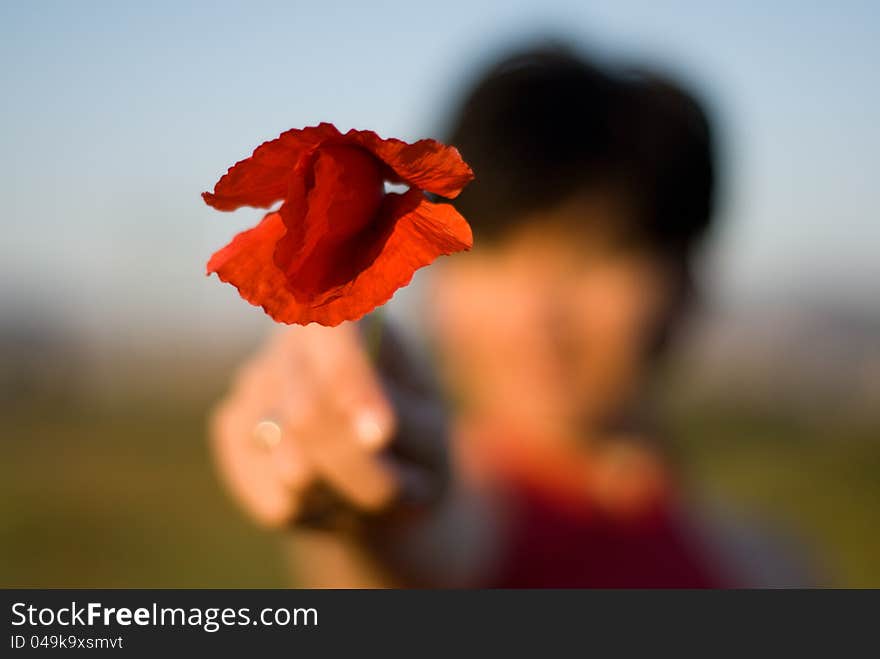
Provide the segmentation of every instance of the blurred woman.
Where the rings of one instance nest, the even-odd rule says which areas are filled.
[[[433,265],[424,304],[434,359],[432,368],[412,358],[390,328],[383,328],[377,357],[369,357],[365,348],[379,332],[369,318],[358,326],[288,328],[278,333],[242,370],[213,417],[213,437],[219,469],[234,496],[258,523],[288,530],[300,584],[311,586],[709,587],[738,584],[736,570],[712,552],[690,522],[652,415],[650,391],[655,367],[690,298],[692,259],[710,224],[714,193],[714,157],[708,120],[696,101],[673,83],[646,74],[607,72],[561,49],[522,52],[501,62],[471,89],[453,118],[448,142],[457,146],[478,176],[455,203],[475,229],[475,250]]]

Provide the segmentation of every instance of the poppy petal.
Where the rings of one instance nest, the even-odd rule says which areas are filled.
[[[430,203],[420,192],[412,191],[403,195],[387,195],[388,203],[382,210],[389,214],[390,227],[388,235],[374,259],[353,281],[338,288],[336,294],[323,303],[316,305],[299,301],[290,290],[286,276],[274,263],[273,255],[276,244],[286,231],[279,212],[268,213],[258,226],[237,235],[231,243],[213,255],[207,266],[208,274],[216,273],[221,280],[234,285],[245,300],[262,308],[274,320],[289,324],[306,324],[313,322],[328,326],[335,326],[346,320],[356,320],[389,300],[396,290],[408,284],[416,270],[433,262],[438,256],[468,249],[472,246],[471,231],[466,221],[451,205]]]
[[[275,245],[284,234],[286,230],[278,212],[273,212],[266,215],[256,227],[239,233],[229,244],[215,253],[207,263],[207,274],[216,273],[221,280],[236,287],[242,297],[253,305],[262,306],[266,313],[274,318],[296,302],[292,295],[287,289],[285,275],[274,265],[273,256]]]
[[[317,322],[323,325],[334,326],[346,320],[356,320],[389,300],[397,290],[410,282],[415,271],[430,264],[439,256],[470,249],[473,241],[470,226],[451,204],[438,204],[428,201],[419,191],[411,191],[403,195],[389,194],[383,211],[390,216],[386,238],[375,246],[377,252],[371,263],[351,282],[338,288],[326,302],[309,308],[305,317],[280,319],[284,322]]]
[[[275,249],[275,263],[287,275],[290,289],[302,302],[316,302],[326,291],[354,278],[366,264],[364,258],[368,251],[364,246],[373,243],[375,234],[382,229],[376,219],[384,197],[382,164],[364,149],[344,144],[324,145],[316,151],[310,171],[310,186],[302,186],[292,182],[287,201],[281,211],[282,218],[288,230]],[[297,201],[305,197],[306,204]]]
[[[206,191],[202,196],[206,203],[218,210],[229,211],[247,205],[265,209],[286,196],[290,177],[301,157],[327,139],[339,138],[341,133],[331,124],[322,122],[319,126],[288,130],[275,139],[268,141],[257,147],[251,156],[235,164],[219,179],[212,193]]]
[[[346,140],[351,140],[372,152],[375,156],[381,160],[404,182],[413,187],[448,198],[455,198],[474,177],[473,171],[464,161],[456,148],[445,145],[433,139],[423,139],[411,144],[395,139],[383,139],[372,131],[360,131],[352,130],[344,135]]]

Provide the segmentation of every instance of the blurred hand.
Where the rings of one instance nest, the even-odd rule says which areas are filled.
[[[448,477],[446,420],[437,394],[429,379],[409,360],[387,326],[383,328],[378,360],[370,360],[357,325],[346,323],[333,329],[319,326],[292,327],[272,337],[256,356],[242,366],[226,398],[219,403],[212,416],[211,441],[221,475],[234,497],[257,522],[274,528],[296,523],[332,527],[341,520],[414,510],[429,506],[445,488]]]

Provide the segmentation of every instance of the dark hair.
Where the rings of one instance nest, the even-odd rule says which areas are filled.
[[[477,175],[455,203],[471,223],[478,241],[501,238],[534,211],[564,202],[584,188],[607,185],[621,189],[635,209],[626,226],[612,227],[650,249],[679,254],[688,252],[709,227],[714,195],[714,157],[708,119],[694,98],[670,81],[657,76],[635,72],[612,74],[561,47],[534,49],[508,57],[493,67],[468,93],[455,114],[449,141],[458,147]]]

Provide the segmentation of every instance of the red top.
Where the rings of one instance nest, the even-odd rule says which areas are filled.
[[[718,563],[688,530],[671,488],[668,472],[650,452],[629,447],[616,447],[591,458],[580,452],[568,454],[512,449],[517,444],[507,443],[488,450],[490,477],[508,493],[510,519],[506,553],[498,565],[490,587],[511,588],[713,588],[731,586]]]

